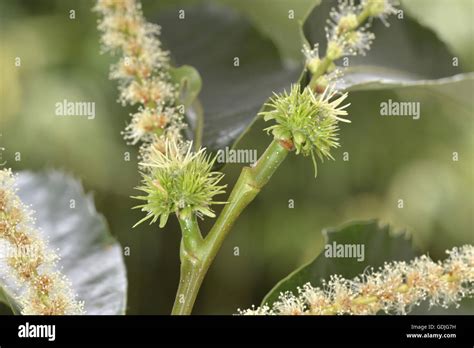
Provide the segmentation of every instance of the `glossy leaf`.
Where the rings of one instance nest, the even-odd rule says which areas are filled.
[[[17,177],[18,194],[24,203],[30,205],[35,212],[37,226],[40,230],[41,235],[48,240],[49,247],[57,251],[60,257],[59,266],[60,270],[70,280],[79,300],[84,301],[86,313],[91,315],[104,314],[124,314],[126,306],[127,283],[125,266],[122,255],[122,249],[118,242],[110,235],[105,218],[96,211],[92,197],[84,194],[81,184],[77,181],[59,172],[50,172],[38,174],[23,172]],[[10,299],[17,297],[18,290],[13,283],[3,284],[11,294]],[[0,284],[5,282],[1,276]]]
[[[291,83],[297,81],[302,71],[302,61],[298,64],[284,64],[280,56],[280,52],[275,43],[264,35],[243,15],[229,7],[225,7],[216,3],[208,3],[183,8],[186,15],[185,20],[179,19],[174,9],[161,12],[155,20],[162,26],[162,40],[171,52],[174,60],[178,64],[187,64],[196,68],[202,77],[203,87],[199,97],[204,110],[203,144],[213,149],[224,147],[232,143],[246,128],[253,119],[263,104],[273,93],[289,87]],[[303,38],[295,26],[298,21],[304,20],[305,11],[297,11],[290,27],[291,33],[285,34],[289,41],[296,42],[301,46]],[[191,119],[189,123],[193,126],[199,122]],[[305,9],[310,2],[305,1]]]
[[[307,17],[313,9],[321,3],[321,0],[300,0],[296,1],[292,0],[222,0],[221,2],[239,11],[252,21],[254,25],[262,34],[271,39],[279,51],[280,55],[285,63],[292,65],[300,65],[302,60],[302,44],[305,39],[302,35],[302,25]]]

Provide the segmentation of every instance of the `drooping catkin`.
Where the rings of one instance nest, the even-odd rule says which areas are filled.
[[[10,169],[2,169],[0,173],[0,242],[3,252],[1,263],[7,268],[7,276],[16,284],[19,295],[14,299],[20,304],[22,315],[71,315],[84,314],[83,303],[78,301],[68,280],[57,268],[58,255],[48,247],[46,242],[35,227],[33,212],[21,201],[16,192],[15,179]]]
[[[140,150],[143,160],[147,159],[150,151],[164,149],[166,140],[172,139],[177,142],[182,141],[181,130],[186,127],[178,103],[177,87],[171,79],[170,70],[169,52],[163,48],[159,37],[160,29],[158,25],[147,22],[143,15],[140,2],[133,0],[98,0],[94,10],[101,15],[98,26],[102,34],[101,39],[103,50],[120,54],[119,61],[112,66],[110,77],[119,81],[119,101],[123,105],[139,105],[138,110],[131,115],[132,119],[123,132],[124,138],[129,144],[141,144]]]
[[[239,310],[239,314],[248,315],[334,315],[343,314],[360,315],[375,314],[379,312],[384,312],[388,314],[406,314],[414,307],[427,300],[430,306],[440,306],[446,308],[451,305],[459,306],[460,299],[474,295],[474,247],[470,244],[447,251],[449,257],[442,262],[435,262],[425,255],[414,259],[410,262],[393,262],[387,263],[376,271],[372,270],[351,280],[335,275],[331,276],[328,282],[324,281],[322,287],[314,287],[309,283],[298,289],[297,296],[290,292],[282,293],[277,301],[271,306],[254,307],[244,310]]]

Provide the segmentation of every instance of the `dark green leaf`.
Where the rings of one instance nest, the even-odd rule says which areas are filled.
[[[286,65],[282,63],[278,49],[273,42],[262,35],[245,17],[234,10],[214,3],[204,5],[185,7],[185,20],[179,19],[175,9],[160,13],[156,21],[162,26],[162,38],[177,64],[189,64],[196,68],[202,77],[203,87],[199,97],[204,110],[204,120],[203,141],[205,145],[213,149],[224,147],[232,143],[246,128],[253,119],[262,105],[273,92],[288,88],[291,83],[297,81],[302,69],[302,64]],[[302,45],[302,37],[293,24],[289,28],[292,34],[287,39]],[[295,13],[295,23],[304,19],[305,13],[303,11]],[[190,125],[199,124],[194,120],[190,120]],[[309,5],[306,0],[304,9]],[[238,57],[238,66],[234,65]],[[288,5],[288,8],[296,7]]]
[[[272,40],[278,49],[282,58],[287,64],[300,65],[302,60],[302,56],[301,51],[304,38],[302,34],[302,25],[305,19],[315,6],[319,5],[322,0],[300,0],[296,1],[292,0],[221,0],[221,2],[236,9],[250,19],[261,33]]]
[[[410,260],[416,256],[413,250],[411,241],[403,234],[394,235],[388,226],[382,226],[376,221],[350,223],[340,228],[330,229],[322,231],[326,241],[324,248],[329,247],[336,243],[336,245],[349,244],[361,244],[364,248],[364,258],[359,262],[357,258],[342,257],[344,258],[325,257],[325,249],[320,250],[317,257],[309,263],[296,270],[280,281],[263,299],[262,304],[271,304],[276,301],[282,292],[293,291],[309,282],[314,286],[319,286],[323,279],[328,279],[332,275],[337,274],[350,279],[362,273],[369,267],[377,268],[390,261]]]

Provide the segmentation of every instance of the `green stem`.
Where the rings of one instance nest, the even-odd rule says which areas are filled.
[[[171,315],[182,315],[191,314],[192,309],[204,277],[206,273],[203,270],[201,261],[194,260],[187,258],[182,258],[181,262],[180,279],[178,288]]]
[[[286,157],[290,151],[278,141],[274,139],[260,158],[254,167],[244,167],[240,176],[230,195],[228,203],[224,208],[216,222],[203,243],[208,252],[208,261],[212,261],[224,239],[236,220],[249,203],[255,198],[263,187],[269,180],[276,170]]]
[[[201,252],[203,240],[195,215],[182,217],[178,217],[182,232],[182,237],[180,249],[181,270],[180,271],[180,280],[172,312],[173,315],[178,315],[190,313],[203,277],[204,276],[200,270],[202,266],[202,257]]]
[[[362,25],[370,16],[370,13],[368,9],[367,8],[363,10],[357,17],[358,26]]]
[[[199,289],[204,278],[223,242],[235,222],[242,212],[258,194],[262,188],[269,180],[276,170],[286,157],[290,150],[284,144],[277,140],[273,140],[266,150],[253,167],[244,167],[230,195],[227,203],[209,233],[203,241],[195,244],[194,252],[190,254],[187,247],[189,243],[185,241],[183,231],[183,239],[181,247],[181,279],[172,314],[190,314]],[[183,224],[180,219],[181,226],[183,230]]]
[[[330,66],[333,61],[326,56],[320,61],[320,62],[316,70],[312,75],[311,79],[309,83],[309,87],[313,90],[314,90],[317,84],[319,77],[320,77],[326,73]]]

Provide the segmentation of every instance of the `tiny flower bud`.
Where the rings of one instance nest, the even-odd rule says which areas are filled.
[[[396,14],[397,12],[396,6],[399,4],[399,0],[362,0],[361,4],[362,10],[367,12],[370,17],[377,17],[387,26],[389,25],[387,21],[387,17],[392,14]]]
[[[345,32],[350,31],[355,29],[358,25],[357,17],[355,13],[350,13],[340,18],[338,24],[340,33],[341,32]]]
[[[303,133],[296,131],[295,131],[293,135],[294,137],[294,143],[295,143],[297,148],[299,148],[306,143],[306,138]]]
[[[329,41],[328,43],[328,47],[326,53],[327,58],[333,61],[338,59],[343,56],[344,50],[344,46],[340,43],[342,42],[334,41]]]

